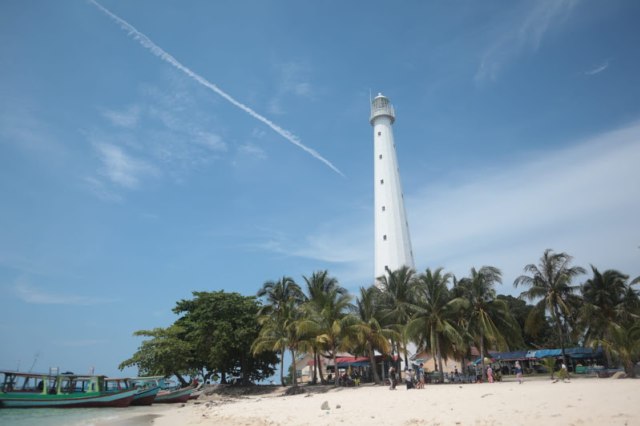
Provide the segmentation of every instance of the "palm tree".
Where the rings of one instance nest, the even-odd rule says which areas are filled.
[[[398,342],[398,354],[400,354],[401,346],[404,353],[405,362],[408,362],[407,339],[405,329],[411,317],[414,304],[412,289],[415,271],[407,266],[404,266],[397,270],[392,271],[387,268],[387,274],[377,278],[378,282],[383,294],[382,299],[383,308],[382,311],[382,318],[385,323],[392,324],[396,329],[400,338]]]
[[[264,283],[262,287],[257,293],[257,297],[266,299],[266,302],[262,308],[260,314],[273,314],[277,315],[288,302],[292,300],[296,302],[301,303],[304,299],[304,295],[299,285],[291,277],[283,276],[279,281],[268,281]]]
[[[329,276],[327,271],[321,271],[313,274],[310,278],[304,277],[307,284],[308,298],[304,306],[306,317],[304,331],[316,330],[315,343],[325,350],[328,356],[332,358],[335,370],[335,385],[338,386],[338,379],[336,357],[338,351],[346,349],[346,345],[348,341],[347,336],[354,332],[352,327],[355,322],[355,317],[350,313],[354,310],[351,301],[351,297],[345,289],[339,285],[336,279]]]
[[[375,358],[375,349],[379,350],[383,354],[388,354],[390,351],[389,339],[397,335],[394,330],[382,326],[379,320],[380,311],[379,313],[380,306],[378,302],[381,296],[380,290],[375,285],[368,288],[360,287],[360,296],[356,301],[356,315],[359,320],[355,327],[358,333],[358,339],[363,342],[369,357],[375,383],[380,384],[381,380],[377,370]]]
[[[535,306],[530,315],[538,315],[545,310],[551,317],[560,341],[563,360],[566,364],[565,347],[568,321],[572,318],[572,303],[574,299],[574,292],[577,287],[571,285],[572,278],[585,273],[584,268],[577,266],[570,266],[572,257],[565,253],[555,253],[550,249],[546,249],[540,260],[539,265],[531,264],[525,266],[524,271],[532,275],[521,275],[514,282],[515,288],[520,285],[529,286],[528,290],[522,292],[520,297],[531,301],[541,299]]]
[[[607,270],[602,273],[591,264],[593,276],[581,286],[581,290],[584,303],[580,315],[587,328],[585,335],[585,341],[601,340],[612,341],[614,329],[638,319],[638,315],[636,314],[638,297],[636,292],[626,283],[628,276],[616,270]],[[605,351],[607,358],[608,365],[611,365],[611,355],[610,351]]]
[[[499,350],[508,350],[507,338],[513,338],[520,333],[517,323],[510,313],[506,302],[496,298],[495,284],[501,283],[501,271],[497,268],[489,266],[484,266],[478,270],[472,267],[470,276],[461,279],[458,285],[468,303],[467,314],[469,331],[474,337],[475,342],[479,345],[483,378],[486,378],[485,363],[486,343]]]
[[[458,345],[462,345],[462,339],[455,325],[455,314],[463,305],[463,301],[459,299],[453,299],[447,286],[452,274],[442,272],[442,267],[433,271],[428,269],[415,280],[413,289],[414,293],[414,314],[407,327],[408,335],[412,336],[417,341],[428,341],[432,352],[436,358],[441,380],[443,379],[443,370],[442,359],[443,351],[442,347],[443,341],[452,342]]]
[[[594,347],[601,346],[607,351],[611,353],[618,358],[623,365],[626,373],[630,377],[635,377],[635,364],[640,357],[640,324],[636,323],[631,325],[621,326],[614,326],[611,330],[610,335],[608,339],[595,339],[592,344]]]
[[[284,375],[284,352],[288,349],[291,353],[293,367],[293,386],[297,387],[297,378],[295,373],[296,351],[300,341],[299,336],[298,323],[300,320],[300,308],[292,298],[288,302],[280,305],[280,310],[278,315],[262,315],[258,317],[258,322],[262,327],[256,340],[253,342],[251,350],[254,355],[266,351],[273,351],[281,353],[281,365],[280,372],[282,385],[285,386]]]
[[[299,286],[291,277],[283,276],[279,281],[266,281],[256,295],[265,299],[266,303],[261,308],[258,314],[259,320],[263,326],[259,338],[259,342],[254,349],[254,353],[269,349],[277,351],[281,354],[280,376],[282,385],[285,386],[284,375],[284,352],[287,348],[292,349],[297,343],[295,321],[299,319],[299,307],[303,300],[304,296]],[[294,386],[297,380],[294,373]],[[295,356],[291,361],[295,363]]]

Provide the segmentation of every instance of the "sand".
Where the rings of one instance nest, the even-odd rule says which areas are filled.
[[[325,388],[325,393],[308,393],[292,396],[283,396],[283,388],[278,388],[269,394],[232,398],[215,396],[210,400],[191,401],[187,404],[164,412],[152,420],[154,426],[196,425],[379,425],[571,425],[640,425],[640,380],[584,378],[572,379],[570,383],[553,383],[548,379],[537,378],[519,385],[513,378],[498,383],[429,385],[422,389],[406,390],[403,385],[392,391],[383,386],[364,385],[357,388]]]

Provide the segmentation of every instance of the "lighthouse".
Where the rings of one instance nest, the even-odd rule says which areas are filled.
[[[374,149],[374,185],[375,269],[375,278],[386,275],[387,270],[394,271],[404,266],[414,268],[414,262],[407,219],[405,210],[392,126],[395,120],[395,111],[388,98],[379,93],[371,102],[371,109],[370,122],[373,127]]]

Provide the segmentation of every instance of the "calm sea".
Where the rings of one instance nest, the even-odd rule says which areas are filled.
[[[0,426],[94,426],[108,424],[124,424],[132,426],[145,426],[149,424],[149,419],[146,415],[162,412],[170,407],[161,407],[154,406],[148,407],[104,408],[38,409],[0,409]]]

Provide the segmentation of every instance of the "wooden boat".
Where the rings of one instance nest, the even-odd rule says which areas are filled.
[[[111,392],[107,392],[105,388],[105,376],[90,375],[82,376],[71,374],[48,374],[26,373],[7,371],[0,371],[0,407],[7,408],[66,408],[89,407],[125,407],[130,405],[138,391],[133,389]]]
[[[105,378],[105,388],[107,392],[116,392],[133,389],[137,390],[133,400],[130,405],[135,406],[151,405],[155,400],[157,395],[160,390],[160,386],[149,383],[142,385],[135,385],[130,378]]]
[[[139,377],[130,379],[132,384],[136,386],[154,385],[160,387],[160,389],[156,396],[154,403],[183,403],[188,401],[192,393],[195,389],[195,386],[190,386],[183,388],[179,388],[163,377],[161,376],[151,376],[147,377]]]

